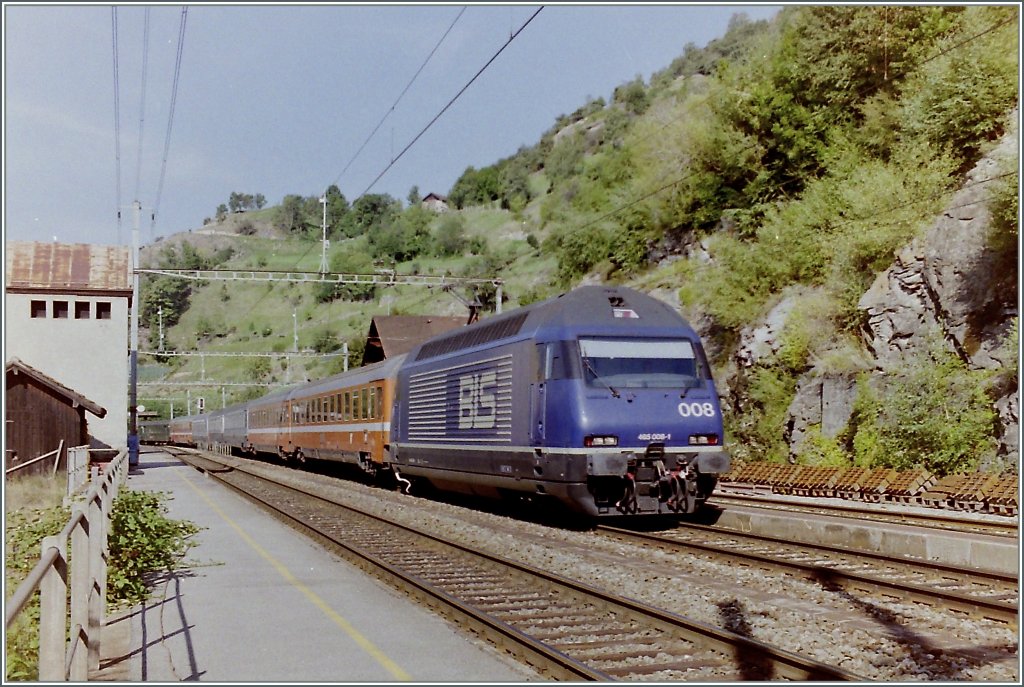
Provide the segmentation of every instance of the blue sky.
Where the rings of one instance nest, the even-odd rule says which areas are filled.
[[[261,193],[274,205],[287,194],[319,195],[334,182],[351,201],[367,190],[405,200],[411,188],[445,194],[468,166],[483,167],[534,143],[557,119],[599,96],[608,100],[616,86],[667,67],[689,41],[701,47],[724,33],[733,14],[744,13],[753,20],[771,17],[779,7],[731,4],[547,5],[401,158],[391,162],[530,18],[541,5],[155,5],[150,8],[148,54],[144,50],[145,7],[137,4],[117,5],[119,135],[115,135],[113,13],[109,5],[28,6],[10,3],[4,5],[4,234],[6,239],[114,244],[131,242],[132,200],[142,203],[141,241],[199,227],[232,192]],[[166,168],[163,163],[183,6],[188,9]],[[436,46],[436,51],[394,109],[389,110]],[[117,223],[119,157],[122,221]],[[166,176],[157,206],[161,168]]]

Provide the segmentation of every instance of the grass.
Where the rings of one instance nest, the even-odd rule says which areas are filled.
[[[341,342],[366,338],[373,316],[388,314],[424,314],[461,316],[469,314],[463,301],[473,297],[470,288],[457,288],[451,292],[411,285],[380,288],[374,300],[362,302],[338,301],[319,303],[314,298],[314,284],[212,281],[194,285],[190,306],[176,325],[165,330],[165,348],[186,351],[231,352],[290,352],[297,320],[299,350],[310,350],[317,336],[327,329]],[[555,295],[556,257],[530,247],[525,238],[531,233],[541,240],[545,232],[536,225],[536,203],[518,216],[496,207],[476,207],[464,209],[467,239],[484,238],[487,252],[508,265],[501,270],[505,311],[519,306],[521,296]],[[319,241],[296,238],[272,239],[255,236],[239,236],[228,240],[236,252],[221,268],[244,270],[318,271],[321,257]],[[201,381],[243,382],[251,379],[252,357],[192,357],[173,358],[170,365],[160,365],[147,358],[141,376],[145,381],[158,381],[164,373],[169,381]],[[420,257],[395,266],[398,274],[477,276],[484,258],[468,254],[451,258]],[[338,364],[337,358],[289,358],[271,357],[271,382],[293,383],[328,375]],[[144,393],[154,397],[181,396],[174,411],[184,413],[184,389],[147,386]],[[221,407],[221,388],[192,388],[191,397],[205,396],[211,407]],[[228,404],[245,393],[246,387],[225,387],[224,395]],[[351,241],[366,241],[360,238],[332,242],[331,253],[349,249]],[[266,211],[245,214],[245,219],[258,220]],[[547,184],[542,175],[531,179],[541,187]],[[165,408],[170,404],[147,401],[147,406]],[[199,336],[200,328],[209,328],[213,335]],[[214,229],[231,231],[228,224]]]
[[[41,474],[27,475],[20,477],[15,475],[5,477],[4,494],[5,512],[9,513],[24,509],[46,509],[61,506],[66,490],[66,482],[60,472],[57,478]]]
[[[39,559],[42,537],[58,534],[70,515],[62,506],[66,486],[63,476],[27,475],[22,477],[6,477],[4,487],[5,527],[4,538],[5,560],[5,597],[11,596]],[[5,640],[5,680],[37,680],[38,626],[39,604],[36,596],[7,630]]]

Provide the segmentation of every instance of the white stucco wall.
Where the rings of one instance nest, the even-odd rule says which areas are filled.
[[[94,440],[118,449],[126,447],[128,416],[128,336],[129,306],[127,297],[63,295],[50,293],[20,294],[5,293],[5,358],[15,357],[108,410],[103,419],[86,412],[89,434]],[[52,301],[68,301],[68,319],[53,319]],[[46,317],[32,318],[30,307],[33,300],[47,301]],[[75,319],[75,302],[90,302],[89,319]],[[96,302],[110,303],[111,319],[96,319]]]

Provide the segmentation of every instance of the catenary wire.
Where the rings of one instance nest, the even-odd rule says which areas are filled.
[[[159,180],[151,218],[150,233],[150,241],[153,237],[158,209],[160,204],[166,173],[174,116],[179,83],[187,18],[188,7],[183,7],[180,20],[176,57],[169,110],[168,122],[166,132]]]
[[[371,132],[367,138],[355,153],[335,179],[333,184],[337,185],[341,178],[362,152],[383,124],[386,119],[395,109],[405,94],[413,84],[457,23],[467,8],[463,7],[436,44],[422,64],[388,110],[385,113],[381,119]]]
[[[924,60],[917,65],[919,67],[930,62],[979,38],[1017,20],[1016,16],[1009,18],[990,27],[949,47]]]
[[[498,50],[452,98],[376,177],[360,195],[366,195],[373,187],[436,122],[461,96],[515,39],[533,20],[545,8],[541,5],[516,32],[512,34],[509,38]]]
[[[121,232],[122,222],[121,204],[122,200],[120,150],[119,86],[118,43],[117,6],[111,7],[113,66],[114,124],[115,142],[116,209],[117,223],[117,243],[120,244],[122,240]]]
[[[139,111],[139,131],[137,149],[137,158],[134,199],[137,201],[140,197],[141,176],[144,136],[145,105],[148,65],[150,18],[150,8],[146,6],[144,16],[142,66],[140,100]]]

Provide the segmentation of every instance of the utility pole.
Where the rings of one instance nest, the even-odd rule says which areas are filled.
[[[129,456],[129,467],[138,466],[139,456],[139,444],[137,419],[138,351],[139,327],[138,317],[139,313],[139,259],[140,255],[139,234],[141,204],[136,199],[133,203],[133,256],[132,260],[133,290],[130,320],[130,353],[129,428],[128,442]]]
[[[297,311],[293,308],[293,352],[298,352],[298,341],[297,318]]]
[[[159,326],[159,351],[162,352],[164,351],[164,334],[163,325],[162,310],[162,306],[158,306]]]
[[[319,273],[324,274],[328,272],[327,254],[328,244],[326,233],[326,219],[327,197],[325,192],[324,196],[320,198],[320,202],[323,206],[322,237],[322,255]]]

